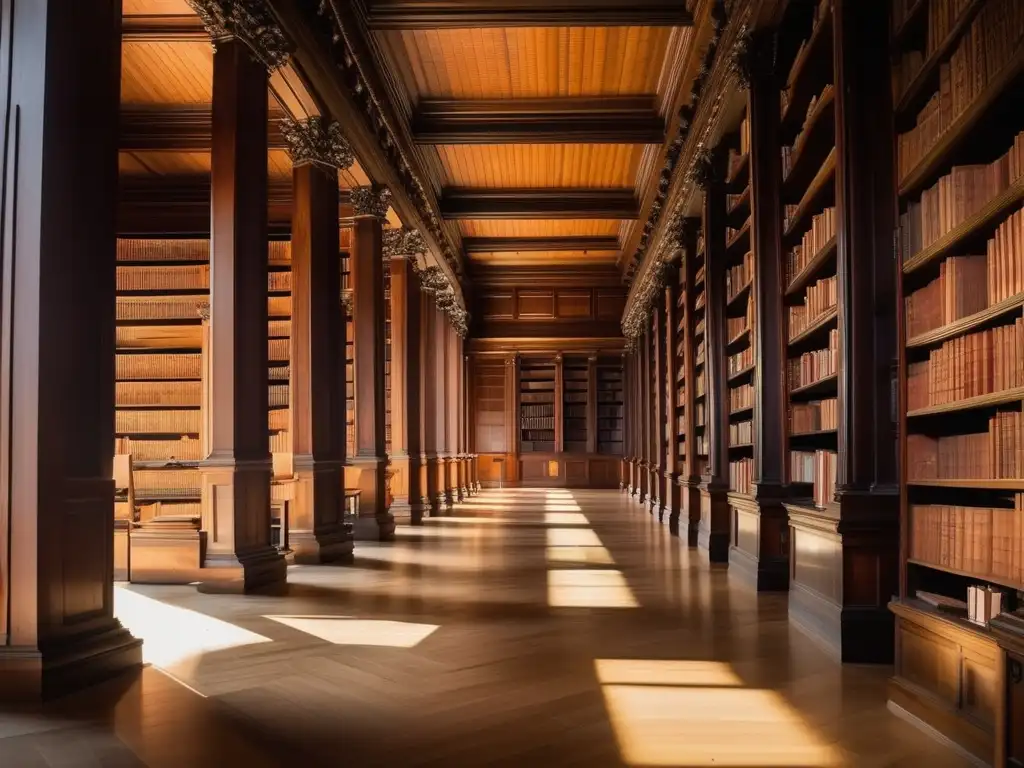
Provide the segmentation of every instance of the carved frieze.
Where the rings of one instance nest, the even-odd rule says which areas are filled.
[[[401,146],[399,130],[392,124],[381,105],[381,99],[374,91],[366,74],[373,66],[372,61],[363,61],[352,42],[351,35],[359,36],[360,31],[347,29],[351,16],[338,0],[321,0],[317,9],[330,25],[331,53],[341,78],[362,108],[365,122],[377,138],[378,144],[401,180],[403,191],[419,213],[423,224],[441,250],[441,256],[456,275],[462,274],[462,264],[438,210],[437,202],[427,190]]]
[[[386,188],[371,186],[361,186],[350,189],[350,200],[353,207],[355,216],[369,216],[384,219],[390,206],[391,196],[390,191]]]
[[[285,65],[294,47],[284,34],[264,0],[187,0],[190,7],[196,12],[215,45],[220,40],[235,38],[244,43],[258,60],[271,72]]]
[[[348,142],[343,135],[339,123],[332,121],[326,121],[318,116],[312,116],[305,120],[297,121],[286,117],[280,121],[281,132],[287,144],[288,152],[294,165],[314,164],[332,172],[336,170],[346,170],[353,165],[355,158]]]

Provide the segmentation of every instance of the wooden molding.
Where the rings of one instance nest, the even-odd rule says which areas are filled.
[[[605,237],[486,237],[463,238],[466,254],[481,253],[533,252],[550,251],[617,251],[619,247],[617,237],[607,236]]]
[[[145,109],[121,108],[119,149],[126,151],[209,151],[212,144],[212,110],[208,108],[165,107],[156,109]],[[268,149],[286,149],[286,144],[280,131],[279,120],[284,114],[275,114],[268,123]]]
[[[482,27],[565,26],[690,26],[693,20],[684,3],[674,0],[644,0],[634,3],[617,0],[564,0],[554,4],[543,0],[389,0],[367,0],[367,26],[376,30],[427,29],[448,29]]]
[[[493,267],[476,269],[473,274],[474,284],[481,287],[501,287],[514,289],[529,286],[533,287],[596,288],[611,288],[625,296],[626,290],[622,282],[620,273],[613,265],[599,266],[582,265],[571,267],[556,267],[541,265],[536,267]]]
[[[190,13],[190,15],[125,15],[122,20],[122,37],[125,42],[184,42],[209,41],[210,37],[198,16]]]
[[[587,338],[551,337],[547,338],[518,336],[514,337],[470,338],[468,342],[468,354],[511,353],[526,355],[533,353],[572,352],[602,354],[622,354],[626,340],[622,337],[597,337]]]
[[[442,191],[441,206],[442,217],[446,219],[520,219],[546,218],[561,219],[635,219],[638,215],[638,206],[632,189],[508,189],[500,190],[449,188]]]
[[[414,141],[421,144],[532,143],[663,143],[665,136],[664,119],[658,114],[654,96],[626,96],[601,98],[555,98],[500,100],[429,100],[421,102],[413,118],[412,127]]]

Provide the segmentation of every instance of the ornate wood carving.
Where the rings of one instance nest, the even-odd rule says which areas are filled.
[[[285,65],[293,48],[292,42],[288,40],[263,0],[187,0],[188,4],[198,15],[214,43],[226,39],[235,38],[243,42],[253,54],[270,72]]]
[[[317,165],[329,171],[346,170],[354,164],[355,157],[347,141],[342,134],[340,126],[335,121],[326,121],[317,115],[300,121],[285,118],[280,121],[281,132],[287,145],[288,152],[294,166],[309,164]]]
[[[352,188],[350,192],[350,201],[353,207],[355,216],[360,217],[365,216],[383,220],[386,216],[390,205],[391,195],[389,189],[372,186],[360,186]]]

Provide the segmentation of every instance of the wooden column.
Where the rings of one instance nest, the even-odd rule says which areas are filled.
[[[816,631],[844,662],[891,662],[893,655],[893,617],[886,605],[897,589],[899,527],[895,419],[893,398],[897,340],[894,254],[893,121],[889,89],[879,87],[889,64],[878,52],[886,45],[886,5],[837,0],[832,5],[834,37],[836,148],[836,180],[839,359],[838,372],[838,446],[836,504],[822,513],[802,514],[791,524],[793,532],[791,555],[798,565],[813,560],[815,569],[838,588],[826,599],[799,580],[800,571],[795,569],[789,604],[790,616]]]
[[[665,430],[663,468],[663,479],[664,495],[663,510],[667,511],[670,533],[678,535],[681,500],[680,488],[677,482],[678,474],[677,441],[677,382],[678,362],[676,352],[679,336],[677,328],[679,317],[676,301],[678,286],[677,266],[671,265],[666,270],[666,283],[664,291],[664,312],[665,334],[664,370],[662,378],[664,389],[663,401],[665,409]]]
[[[268,354],[265,330],[268,322],[267,299],[267,121],[268,73],[245,42],[235,37],[218,37],[214,56],[212,122],[211,178],[212,219],[210,315],[211,329],[209,395],[211,410],[210,453],[202,463],[202,527],[207,535],[202,577],[207,589],[246,590],[285,583],[285,560],[270,544],[270,498],[271,462],[268,437],[267,384]]]
[[[559,353],[554,358],[554,404],[553,408],[554,418],[555,452],[560,453],[564,451],[563,397],[564,379],[564,362],[563,355]]]
[[[631,354],[631,390],[630,411],[631,431],[633,446],[631,465],[633,484],[631,494],[638,502],[641,497],[641,470],[643,445],[642,436],[643,432],[641,403],[643,394],[639,374],[641,368],[643,336],[641,335],[635,340],[633,350]]]
[[[651,406],[653,422],[652,437],[652,457],[650,475],[652,491],[651,495],[650,512],[657,513],[659,521],[664,521],[666,507],[663,469],[665,458],[664,452],[666,428],[665,421],[665,372],[666,368],[665,357],[665,337],[666,331],[664,307],[656,304],[653,310],[653,350],[654,362],[653,367],[655,379],[652,389],[652,399]]]
[[[441,510],[451,511],[453,503],[449,481],[449,468],[450,456],[447,413],[449,405],[448,327],[444,314],[435,307],[434,314],[434,327],[435,343],[437,352],[435,358],[436,365],[435,372],[438,387],[437,392],[435,416],[437,443],[437,504]]]
[[[354,307],[356,417],[356,454],[348,462],[359,472],[360,514],[356,524],[356,538],[390,540],[394,534],[395,523],[386,500],[386,482],[387,460],[385,441],[385,310],[382,241],[382,224],[387,212],[390,197],[387,191],[373,187],[360,187],[352,190],[351,197],[355,215],[353,227],[351,259]]]
[[[638,374],[637,378],[640,397],[637,403],[640,441],[640,461],[639,466],[640,486],[638,501],[642,504],[646,504],[649,498],[650,488],[648,475],[650,463],[650,424],[651,420],[650,407],[650,386],[651,340],[650,328],[648,323],[639,341],[640,347]]]
[[[470,479],[470,454],[467,435],[469,391],[468,368],[468,359],[465,348],[465,341],[462,337],[457,335],[459,358],[459,378],[460,382],[459,419],[460,451],[461,460],[460,465],[460,491],[463,499],[468,499],[472,491],[472,483]]]
[[[462,455],[460,414],[463,406],[461,374],[462,362],[462,355],[460,339],[449,321],[448,329],[449,365],[451,382],[449,396],[449,425],[451,450],[450,479],[453,503],[460,503],[464,500],[462,474]]]
[[[774,38],[773,32],[760,32],[750,39],[749,71],[744,73],[748,83],[748,117],[750,128],[751,243],[754,254],[754,281],[752,297],[755,315],[751,340],[754,358],[753,461],[753,501],[737,508],[737,517],[745,517],[756,531],[758,553],[753,559],[744,549],[733,547],[730,554],[730,565],[754,583],[758,590],[786,590],[789,584],[789,557],[788,514],[782,503],[787,496],[787,411],[786,370],[787,348],[784,318],[784,255],[782,246],[781,165],[779,149],[780,93],[773,68]]]
[[[352,531],[344,521],[345,399],[344,359],[337,351],[344,348],[345,323],[338,305],[341,288],[337,168],[346,165],[345,146],[338,145],[333,155],[306,148],[330,146],[330,133],[318,117],[286,128],[292,149],[293,170],[292,263],[292,312],[290,342],[290,424],[296,492],[288,523],[288,541],[296,563],[330,562],[352,557]]]
[[[120,48],[120,3],[86,0],[70,5],[52,0],[0,5],[0,51],[3,55],[2,106],[6,130],[2,206],[0,352],[0,486],[4,498],[0,516],[0,699],[31,701],[59,694],[141,665],[141,646],[113,616],[113,497],[115,282]]]
[[[431,516],[441,515],[443,507],[443,493],[439,493],[437,413],[439,404],[439,383],[437,375],[437,362],[436,329],[437,313],[433,301],[426,297],[421,297],[420,315],[421,319],[420,339],[421,361],[422,366],[421,387],[423,406],[421,418],[423,441],[423,454],[421,470],[421,492],[424,496],[423,503]]]
[[[419,524],[428,510],[424,503],[420,465],[423,449],[421,383],[425,379],[421,361],[421,292],[413,270],[415,255],[400,252],[407,249],[397,249],[390,255],[391,365],[391,461],[393,472],[391,513],[399,520]]]
[[[728,427],[726,345],[726,276],[725,257],[726,235],[726,202],[724,188],[720,185],[723,173],[721,157],[716,152],[705,178],[710,179],[704,190],[703,219],[706,259],[705,334],[706,354],[706,427],[708,438],[708,467],[701,483],[701,516],[698,545],[708,550],[711,562],[727,562],[730,542],[729,509],[727,500],[728,484]]]
[[[505,481],[516,481],[518,477],[520,444],[520,415],[519,371],[520,361],[518,354],[513,353],[506,360],[506,423],[508,431],[507,452],[504,470]]]
[[[685,320],[683,333],[684,353],[683,359],[684,393],[683,411],[685,440],[684,445],[684,457],[680,482],[682,492],[681,529],[685,526],[685,536],[688,546],[696,547],[698,543],[701,514],[701,494],[699,489],[702,479],[698,472],[697,453],[698,437],[696,427],[696,400],[697,394],[696,347],[695,342],[697,293],[696,289],[698,234],[701,224],[699,219],[689,218],[682,230],[681,235],[684,258],[683,264],[686,295],[684,301]]]

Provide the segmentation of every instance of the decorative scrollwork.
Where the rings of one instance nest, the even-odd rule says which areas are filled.
[[[737,79],[742,88],[749,89],[757,72],[768,75],[774,72],[776,55],[777,37],[773,31],[763,30],[758,32],[745,34],[741,36],[734,46],[729,63],[729,70]]]
[[[702,148],[696,154],[691,165],[687,170],[686,177],[687,183],[691,184],[702,190],[708,190],[717,180],[717,175],[713,153],[706,148]]]
[[[370,216],[380,219],[385,219],[391,200],[390,191],[386,188],[371,186],[361,186],[350,189],[350,198],[356,216]]]
[[[459,337],[465,338],[468,332],[469,313],[460,306],[454,289],[447,275],[439,266],[433,265],[422,269],[416,268],[422,290],[433,297],[435,304],[448,318]]]
[[[340,302],[346,313],[346,314],[351,315],[353,311],[354,303],[354,295],[352,289],[342,289],[340,295]]]
[[[417,229],[408,227],[390,228],[383,230],[383,239],[382,248],[385,259],[400,257],[417,257],[425,255],[428,250],[425,240]]]
[[[209,301],[201,301],[196,304],[196,311],[199,318],[203,321],[209,321],[211,317],[211,306]]]
[[[287,39],[264,0],[187,0],[190,7],[196,12],[215,45],[218,40],[235,38],[243,42],[269,71],[273,72],[286,64],[293,49],[291,42]]]
[[[299,122],[286,117],[280,121],[281,131],[287,145],[288,152],[294,165],[315,164],[331,171],[349,169],[354,163],[355,157],[337,122],[324,120],[318,116],[313,116]]]

